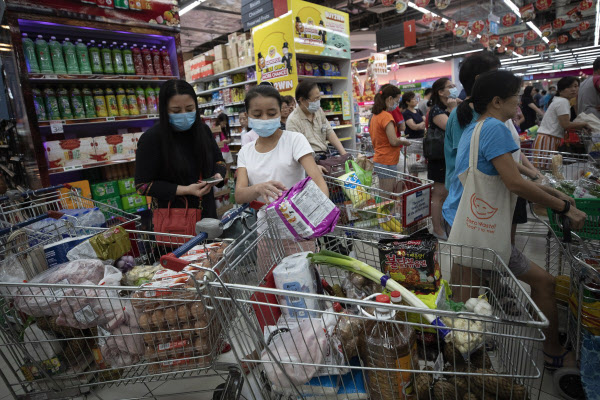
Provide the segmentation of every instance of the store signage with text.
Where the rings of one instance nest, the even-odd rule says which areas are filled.
[[[416,20],[410,20],[403,23],[381,29],[376,32],[377,50],[379,53],[387,50],[393,50],[401,48],[415,46],[416,44]]]

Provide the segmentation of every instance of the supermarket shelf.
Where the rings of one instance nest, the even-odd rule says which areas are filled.
[[[218,79],[218,78],[226,76],[232,74],[243,72],[249,68],[254,66],[256,64],[253,64],[255,63],[244,66],[243,66],[225,71],[221,73],[216,74],[201,78],[191,82],[189,83],[193,85],[197,83],[208,82]]]
[[[208,90],[197,92],[196,95],[200,96],[212,93],[221,90],[229,88],[232,88],[246,85],[247,84],[255,83],[258,81],[255,79],[253,80],[249,80],[242,82],[229,85]]]
[[[138,83],[161,83],[178,77],[173,76],[149,76],[127,75],[79,75],[57,74],[29,74],[29,79],[31,82],[48,83],[58,82],[59,83],[103,83],[129,83],[133,84]]]
[[[72,125],[76,125],[103,124],[111,124],[135,121],[152,120],[160,119],[158,114],[150,114],[148,115],[144,115],[124,117],[102,117],[86,119],[71,119],[52,121],[40,121],[39,124],[40,127],[50,127],[51,122],[57,122],[68,126]]]
[[[221,216],[226,212],[233,208],[233,204],[228,204],[228,205],[221,207],[217,209],[217,215],[220,216]]]
[[[226,195],[230,194],[230,192],[229,188],[225,188],[215,192],[214,195],[215,199],[216,198]]]
[[[346,77],[338,76],[311,76],[299,75],[298,78],[299,81],[306,80],[315,81],[313,82],[322,83],[327,83],[331,81],[346,80],[348,79]]]
[[[343,112],[339,111],[341,112],[325,112],[323,113],[327,116],[339,115],[343,115]]]
[[[217,115],[203,115],[200,117],[207,119],[215,119],[219,116]],[[224,113],[228,116],[235,116],[239,115],[239,113]],[[233,126],[232,124],[231,126]],[[237,126],[239,126],[238,124]]]
[[[346,128],[353,127],[353,125],[349,124],[345,125],[341,125],[332,127],[333,130],[334,128],[334,130]]]
[[[318,54],[299,53],[297,50],[296,55],[298,59],[307,60],[312,60],[310,61],[316,60],[331,61],[337,63],[345,61],[350,61],[350,58],[344,59],[346,58],[331,56],[326,56]]]
[[[224,106],[230,106],[243,105],[246,103],[243,101],[239,101],[241,102],[225,103]]]
[[[321,99],[340,99],[343,97],[340,95],[323,95],[322,94]]]
[[[198,108],[203,108],[214,107],[218,106],[223,105],[223,102],[213,102],[215,103],[210,103],[200,104],[199,103]]]
[[[89,164],[73,166],[53,168],[49,168],[48,172],[52,175],[57,174],[78,170],[85,169],[89,169],[102,167],[110,165],[122,164],[124,163],[135,162],[135,158],[130,158],[128,159],[107,161]]]

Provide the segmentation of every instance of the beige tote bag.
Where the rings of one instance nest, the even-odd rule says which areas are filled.
[[[471,246],[475,249],[466,248],[459,254],[454,255],[453,262],[464,266],[488,269],[492,268],[493,263],[482,261],[486,249],[493,249],[507,265],[510,259],[511,251],[511,224],[517,197],[508,190],[499,175],[490,176],[477,169],[479,149],[479,141],[483,121],[477,124],[472,135],[470,147],[469,168],[458,177],[464,188],[448,241],[449,243]]]

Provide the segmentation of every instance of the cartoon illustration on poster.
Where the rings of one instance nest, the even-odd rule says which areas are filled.
[[[345,58],[350,58],[350,46],[348,14],[337,11],[314,4],[301,1],[295,1],[292,8],[293,12],[295,44],[296,52],[306,54],[312,54]]]

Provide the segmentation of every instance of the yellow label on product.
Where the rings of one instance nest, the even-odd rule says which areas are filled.
[[[342,94],[342,103],[343,119],[348,121],[351,117],[351,106],[350,97],[348,91],[344,91]]]

